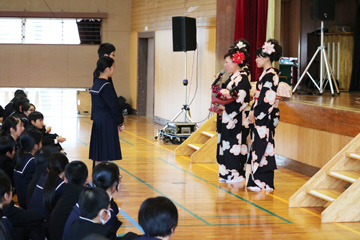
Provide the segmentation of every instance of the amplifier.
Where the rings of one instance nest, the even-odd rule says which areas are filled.
[[[166,130],[171,134],[177,136],[188,136],[192,134],[192,133],[196,131],[196,123],[178,122],[169,122],[168,121]]]

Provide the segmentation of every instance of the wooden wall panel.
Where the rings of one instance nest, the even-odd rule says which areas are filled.
[[[0,76],[7,76],[7,80],[0,82],[1,86],[16,87],[70,87],[89,88],[92,84],[92,75],[98,57],[97,52],[98,45],[88,45],[84,46],[72,45],[28,45],[0,44],[0,53],[7,53],[11,48],[11,53],[7,57],[0,60],[1,66],[9,66],[9,68],[0,67]],[[102,12],[108,14],[108,18],[103,21],[102,36],[102,42],[112,42],[117,49],[116,68],[114,75],[114,85],[118,94],[130,99],[130,43],[131,21],[131,0],[79,0],[75,1],[69,0],[46,0],[47,4],[53,12],[84,12],[95,13]],[[50,11],[46,4],[41,0],[2,0],[0,6],[0,11],[15,11],[46,12]]]
[[[137,109],[137,62],[137,58],[138,38],[138,33],[136,32],[132,32],[130,36],[131,47],[130,50],[130,103],[133,109]]]
[[[276,154],[313,166],[321,168],[323,166],[337,153],[354,138],[351,137],[319,130],[303,127],[296,125],[280,122],[276,130],[275,141],[276,146],[275,149]]]

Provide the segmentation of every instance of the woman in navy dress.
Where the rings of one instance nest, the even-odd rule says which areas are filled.
[[[104,56],[99,59],[97,63],[97,67],[94,73],[94,82],[91,90],[90,91],[92,102],[92,118],[93,122],[91,136],[89,152],[89,158],[94,161],[95,165],[101,161],[118,160],[122,159],[118,132],[124,130],[123,122],[124,120],[120,108],[117,95],[113,86],[108,80],[108,79],[112,77],[114,70],[114,61],[111,57]]]

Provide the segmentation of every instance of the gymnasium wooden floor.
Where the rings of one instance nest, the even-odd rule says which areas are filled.
[[[308,177],[302,175],[283,168],[277,170],[275,176],[276,191],[271,194],[249,192],[240,184],[234,184],[218,183],[217,170],[217,164],[195,164],[191,165],[188,157],[174,157],[174,150],[178,145],[164,144],[154,139],[156,132],[161,126],[153,123],[151,119],[132,116],[127,116],[125,122],[126,130],[119,135],[124,159],[116,162],[123,176],[120,191],[114,196],[119,206],[122,210],[119,218],[124,222],[118,233],[124,233],[130,231],[141,233],[136,226],[138,209],[144,199],[161,195],[170,198],[177,206],[179,213],[179,224],[175,232],[173,239],[289,239],[360,239],[360,223],[332,223],[322,224],[320,218],[321,208],[288,208],[288,199],[297,189],[305,183]],[[53,126],[53,130],[68,138],[63,145],[70,160],[82,160],[87,163],[90,169],[91,162],[87,159],[91,125],[91,120],[87,117],[46,117],[45,122]]]
[[[162,126],[154,123],[151,119],[132,116],[126,116],[125,124],[126,128],[124,132],[120,133],[120,140],[123,156],[123,160],[116,162],[119,167],[123,177],[119,192],[114,196],[121,210],[119,217],[123,224],[118,233],[121,234],[130,231],[141,233],[137,225],[137,214],[140,204],[147,198],[161,195],[170,198],[177,206],[179,213],[179,224],[172,239],[345,239],[360,239],[360,223],[330,223],[322,224],[320,217],[322,208],[288,208],[288,198],[310,178],[284,168],[279,168],[275,174],[275,184],[276,190],[271,194],[249,192],[240,184],[218,183],[217,170],[217,164],[190,164],[189,157],[174,157],[174,150],[178,145],[165,144],[154,139],[156,133]],[[28,93],[29,98],[45,116],[44,122],[52,127],[53,131],[67,138],[66,142],[62,144],[70,160],[81,160],[86,162],[91,172],[91,162],[88,158],[88,148],[92,123],[89,116],[76,116],[76,90],[56,90],[44,93],[38,90]],[[6,104],[12,97],[12,93],[0,92],[1,105]]]

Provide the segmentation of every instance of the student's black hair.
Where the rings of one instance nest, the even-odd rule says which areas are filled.
[[[28,102],[24,102],[21,106],[22,107],[21,112],[25,112],[29,110],[31,106],[32,105]]]
[[[35,158],[34,160],[37,167],[42,166],[46,168],[47,168],[48,164],[48,160],[51,154],[54,153],[59,152],[57,148],[55,146],[49,145],[43,147],[36,152],[34,156]]]
[[[105,56],[102,57],[101,56],[97,62],[97,66],[93,74],[94,80],[95,80],[100,77],[100,73],[104,72],[105,69],[109,67],[109,68],[113,65],[114,61],[112,58]]]
[[[33,121],[37,122],[35,121],[39,119],[44,119],[44,117],[42,113],[37,111],[32,112],[34,113],[29,114],[28,118],[30,123]]]
[[[104,56],[105,54],[109,55],[113,52],[117,50],[116,49],[114,45],[110,43],[104,43],[100,45],[98,50],[98,54],[99,58]]]
[[[85,183],[87,179],[88,175],[88,170],[86,164],[81,161],[72,161],[66,166],[65,171],[65,176],[69,183],[76,184],[74,185],[79,185],[83,186]]]
[[[22,121],[18,118],[12,117],[14,116],[10,116],[6,118],[1,127],[1,130],[0,135],[3,136],[10,135],[11,133],[10,129],[13,128],[16,132],[17,128],[17,124]]]
[[[149,198],[144,201],[141,206],[138,215],[138,220],[141,227],[142,227],[146,234],[152,237],[165,237],[170,235],[173,233],[173,229],[177,226],[178,220],[178,212],[176,207],[172,201],[165,197],[160,196],[153,198]]]
[[[33,103],[29,103],[31,104],[29,105],[34,107],[34,111],[36,111],[36,107]]]
[[[270,39],[266,42],[269,43],[270,43],[274,45],[274,48],[275,52],[270,53],[272,54],[265,53],[261,47],[256,50],[256,56],[266,58],[264,57],[269,57],[270,61],[270,62],[277,61],[279,60],[282,55],[282,48],[278,41],[274,39]]]
[[[21,89],[17,89],[14,93],[14,98],[19,97],[27,97],[26,93],[22,90]]]
[[[7,152],[12,153],[12,152],[14,149],[15,145],[15,141],[11,141],[9,138],[9,136],[1,136],[0,139],[0,156],[6,155]]]
[[[29,103],[29,99],[25,97],[17,97],[14,99],[13,106],[16,111],[20,111],[20,106],[22,106],[27,103],[28,105]]]
[[[10,193],[10,192],[12,189],[11,181],[5,172],[1,169],[0,170],[0,201],[1,203],[3,196],[4,198],[5,193],[11,194]]]
[[[48,161],[48,175],[43,188],[43,204],[45,208],[48,212],[51,212],[55,205],[55,193],[57,185],[56,185],[58,177],[58,175],[62,172],[64,172],[66,166],[69,162],[68,159],[65,154],[59,152],[57,153],[52,153],[49,158]]]
[[[24,160],[24,156],[26,152],[31,152],[34,148],[35,144],[39,144],[42,140],[42,134],[39,130],[35,129],[30,129],[32,130],[25,130],[20,136],[20,143],[21,147],[17,150],[14,158],[15,158],[16,163],[15,168],[16,170],[20,170],[20,166],[21,167]]]
[[[93,184],[97,187],[104,189],[105,191],[110,187],[114,185],[118,186],[118,185],[120,181],[120,172],[118,167],[116,164],[109,162],[102,162],[95,166],[95,167],[92,174]]]
[[[244,61],[243,59],[242,63],[238,63],[239,68],[240,67],[244,67],[249,60],[249,54],[245,47],[240,49],[238,48],[230,48],[226,54],[225,53],[224,58],[225,60],[228,56],[234,63],[233,57],[236,53],[237,54],[243,53],[244,55]]]
[[[105,190],[104,190],[100,188],[93,187],[95,188],[85,188],[80,194],[78,203],[79,205],[80,216],[86,218],[90,219],[94,219],[102,209],[108,209],[110,202],[109,197]]]

